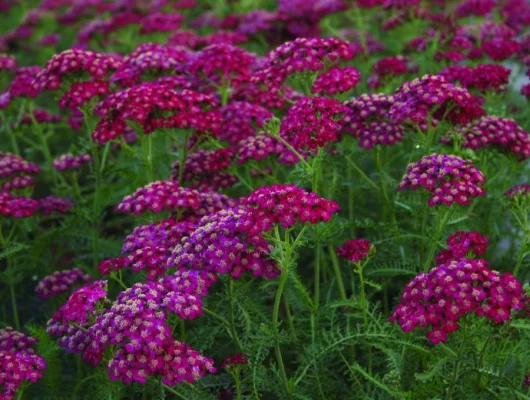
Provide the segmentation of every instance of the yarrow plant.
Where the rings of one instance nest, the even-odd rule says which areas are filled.
[[[530,4],[522,0],[368,0],[158,1],[9,0],[0,2],[3,23],[0,38],[0,294],[0,398],[13,399],[245,399],[457,399],[530,398],[530,295],[530,183],[527,178],[530,147],[528,104],[530,97]]]

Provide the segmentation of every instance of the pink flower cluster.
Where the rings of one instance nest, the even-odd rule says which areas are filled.
[[[300,161],[297,156],[287,149],[284,144],[262,132],[256,136],[252,136],[242,140],[238,143],[237,162],[241,164],[248,162],[250,160],[260,161],[274,155],[278,156],[278,162],[285,164],[292,165]]]
[[[91,276],[78,268],[68,270],[58,271],[44,277],[36,286],[35,291],[43,300],[51,296],[56,296],[66,292],[80,283],[87,283],[91,281]]]
[[[242,140],[255,135],[257,128],[262,128],[265,121],[273,116],[271,112],[265,108],[259,105],[240,101],[233,101],[220,108],[220,112],[223,118],[221,125],[218,131],[218,138],[228,141],[230,145],[235,145]]]
[[[111,55],[107,55],[89,51],[74,49],[70,49],[55,55],[48,61],[44,69],[38,73],[33,82],[33,85],[38,92],[45,90],[59,90],[63,78],[72,74],[78,74],[82,72],[88,73],[92,79],[98,80],[103,79],[109,75],[111,71],[116,70],[119,66],[121,62],[118,56]]]
[[[0,109],[7,108],[11,101],[15,98],[28,96],[27,97],[33,98],[38,95],[38,91],[33,87],[32,83],[35,77],[42,69],[38,66],[29,66],[25,67],[21,67],[16,69],[14,77],[5,91],[0,96]]]
[[[504,148],[512,153],[519,160],[526,160],[530,155],[530,134],[518,125],[515,120],[500,117],[490,116],[485,116],[476,121],[472,122],[465,126],[460,128],[458,132],[463,138],[462,147],[473,149],[477,149],[492,146],[496,146]],[[444,137],[443,142],[450,142],[450,139]]]
[[[148,15],[142,19],[140,34],[150,34],[156,32],[168,32],[173,31],[179,29],[184,19],[183,15],[176,13],[169,14],[165,13],[155,12]]]
[[[69,213],[71,209],[72,205],[71,200],[64,198],[60,198],[50,195],[45,197],[38,200],[39,207],[39,211],[45,216],[51,215],[52,213],[65,214]]]
[[[511,311],[521,309],[524,303],[522,286],[512,274],[508,272],[504,274],[488,269],[486,260],[461,259],[451,261],[434,268],[427,274],[421,273],[408,284],[395,311],[391,316],[390,320],[398,323],[404,332],[409,332],[419,327],[433,327],[426,335],[432,343],[437,344],[446,341],[450,333],[459,330],[459,320],[466,315],[474,313],[478,316],[482,316],[498,324],[505,322],[510,319]]]
[[[89,163],[93,160],[89,154],[76,155],[68,154],[63,154],[55,159],[52,164],[53,168],[59,171],[72,170],[80,169],[83,164]]]
[[[231,148],[224,148],[216,150],[199,150],[192,153],[187,156],[184,167],[183,176],[184,183],[195,180],[206,180],[211,179],[212,176],[230,167],[234,156],[235,150]],[[178,160],[173,163],[172,168],[173,172],[171,178],[177,182],[180,172],[180,161]]]
[[[491,91],[504,91],[509,82],[509,78],[511,70],[500,65],[494,64],[480,64],[475,67],[460,65],[456,65],[450,66],[441,71],[439,75],[444,77],[449,81],[456,81],[463,87],[467,89],[476,89],[482,92]]]
[[[93,140],[101,144],[117,138],[125,133],[127,129],[127,121],[133,121],[141,125],[144,134],[149,134],[160,128],[175,128],[190,129],[201,133],[207,131],[215,131],[219,128],[220,116],[210,109],[218,104],[213,96],[187,90],[175,91],[169,84],[143,83],[110,95],[96,106],[95,113],[102,117],[97,126],[92,136]]]
[[[298,222],[315,224],[321,222],[328,222],[339,209],[339,205],[334,201],[325,199],[312,192],[308,192],[294,185],[277,184],[270,186],[266,186],[255,190],[247,197],[242,200],[242,205],[246,208],[245,213],[241,222],[242,228],[251,235],[257,235],[272,230],[275,224],[279,224],[286,229],[292,226]]]
[[[27,382],[35,383],[42,378],[42,373],[46,368],[46,362],[40,355],[36,353],[32,346],[37,343],[37,339],[16,331],[9,327],[0,330],[0,385],[4,389],[0,395],[3,400],[13,400],[19,387]]]
[[[248,361],[246,355],[243,353],[238,353],[227,357],[223,360],[221,364],[221,368],[225,370],[230,371],[237,367],[239,365],[248,365]]]
[[[15,57],[11,55],[5,54],[0,54],[0,71],[7,70],[12,70],[17,68],[18,63]]]
[[[458,260],[464,258],[472,258],[473,256],[477,256],[485,254],[489,241],[488,237],[480,235],[478,232],[469,232],[459,231],[448,237],[447,242],[448,247],[446,250],[442,250],[436,257],[436,263],[439,265],[454,260]]]
[[[0,215],[13,217],[16,218],[27,218],[32,216],[39,208],[39,202],[35,200],[28,198],[24,197],[14,196],[9,192],[0,192]]]
[[[429,200],[429,206],[433,207],[437,205],[444,204],[450,206],[456,203],[463,205],[469,205],[472,198],[479,196],[485,196],[485,192],[483,188],[485,181],[485,176],[476,168],[472,162],[453,155],[435,154],[429,156],[425,156],[417,162],[409,164],[405,175],[402,181],[398,187],[398,191],[406,189],[416,190],[422,187],[432,194]]]
[[[433,117],[438,120],[446,119],[455,124],[465,124],[484,115],[486,113],[482,108],[478,99],[474,97],[465,89],[454,86],[441,76],[431,75],[426,75],[412,81],[404,83],[401,87],[397,89],[394,95],[394,102],[389,111],[389,115],[396,123],[400,123],[404,121],[409,121],[417,123],[425,123],[429,118]]]
[[[40,167],[36,164],[27,161],[21,157],[11,153],[4,153],[0,152],[0,179],[10,179],[15,176],[31,174],[31,175],[40,173]]]
[[[324,146],[329,143],[338,141],[340,136],[341,124],[338,122],[346,110],[345,106],[337,100],[323,97],[313,97],[309,98],[304,98],[296,102],[289,110],[287,114],[281,123],[280,131],[280,135],[292,145],[295,149],[306,150],[313,152],[317,152],[319,148]]]
[[[367,257],[372,245],[370,241],[360,238],[362,239],[355,239],[349,240],[345,242],[337,248],[337,252],[338,256],[354,263],[358,263]]]
[[[99,97],[104,97],[109,94],[109,83],[106,81],[96,80],[94,81],[73,83],[65,94],[61,98],[58,105],[62,108],[67,108],[71,110],[76,110],[94,98]]]
[[[345,102],[346,110],[341,121],[342,128],[350,133],[355,137],[360,139],[359,146],[366,149],[370,149],[377,145],[392,145],[403,141],[405,129],[401,124],[394,123],[391,119],[387,117],[388,111],[394,102],[394,97],[390,95],[380,94],[364,94]]]

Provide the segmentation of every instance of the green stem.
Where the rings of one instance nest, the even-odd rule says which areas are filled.
[[[190,133],[187,129],[184,133],[184,138],[182,148],[180,153],[179,162],[180,163],[179,167],[179,186],[183,186],[184,176],[185,164],[187,156],[188,146],[188,142],[190,134]]]
[[[13,283],[9,282],[10,297],[11,297],[13,315],[16,329],[20,331],[20,324],[17,305],[16,300],[15,288]]]
[[[173,394],[179,398],[185,400],[189,400],[181,394],[179,393],[169,386],[162,383],[164,390],[166,390]]]
[[[291,152],[297,156],[302,163],[308,170],[312,170],[312,168],[307,162],[301,154],[290,144],[284,139],[280,136],[278,135],[276,136],[272,136],[275,138],[287,147]]]
[[[374,189],[379,190],[379,186],[371,179],[351,160],[347,157],[345,157],[345,160],[365,179]]]
[[[430,265],[434,258],[437,246],[444,228],[448,221],[453,211],[450,207],[449,209],[441,208],[444,210],[443,215],[437,214],[437,225],[433,239],[430,248],[424,268],[424,272],[428,272],[430,269]]]
[[[142,152],[146,169],[147,179],[147,183],[155,182],[154,181],[153,159],[152,150],[152,134],[145,135],[140,133],[142,140]]]
[[[274,346],[276,357],[280,371],[281,378],[285,387],[287,393],[290,394],[289,384],[281,352],[279,340],[278,320],[279,314],[279,310],[282,297],[284,289],[288,279],[288,272],[282,267],[280,280],[278,288],[276,294],[273,308],[273,312],[272,323],[274,331]]]
[[[234,291],[233,289],[234,281],[233,279],[229,279],[229,290],[230,312],[230,327],[232,332],[233,338],[239,350],[239,351],[243,351],[243,347],[238,336],[236,326],[235,327],[234,309],[233,305],[234,301]]]
[[[340,294],[342,300],[347,300],[346,292],[344,284],[341,273],[339,262],[337,257],[336,252],[331,242],[328,242],[328,249],[335,275]]]

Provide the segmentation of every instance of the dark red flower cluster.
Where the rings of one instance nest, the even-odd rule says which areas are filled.
[[[338,141],[340,136],[341,125],[339,121],[346,109],[344,105],[337,100],[323,97],[313,97],[309,98],[304,98],[296,102],[289,110],[287,114],[281,123],[280,135],[296,149],[305,150],[312,152],[317,152],[319,148],[324,146],[329,143]]]
[[[485,181],[485,177],[483,173],[478,170],[472,162],[453,155],[435,154],[429,156],[425,156],[418,161],[410,164],[402,181],[398,187],[398,191],[406,189],[416,190],[422,187],[431,193],[429,201],[429,206],[433,207],[442,204],[450,206],[456,203],[463,205],[469,205],[472,198],[479,196],[485,196],[485,192],[483,188]]]
[[[277,161],[282,164],[293,165],[300,161],[298,157],[286,148],[284,144],[262,132],[256,136],[252,136],[242,140],[238,143],[237,158],[238,163],[243,164],[251,160],[259,161],[267,158],[273,155],[277,155],[278,157]]]
[[[223,360],[221,364],[221,368],[225,370],[230,371],[232,370],[239,365],[248,365],[248,361],[246,355],[243,353],[238,353],[227,357]]]
[[[336,67],[332,67],[327,71],[320,74],[316,79],[310,91],[314,94],[332,96],[334,95],[348,92],[354,89],[360,81],[360,74],[354,67],[346,67],[342,68]]]
[[[166,84],[148,83],[144,83],[110,95],[96,106],[95,113],[102,117],[91,138],[99,143],[103,144],[120,136],[127,130],[127,121],[133,121],[141,125],[144,134],[149,134],[159,128],[175,128],[190,129],[200,133],[207,131],[215,131],[219,128],[220,116],[210,109],[217,104],[214,97],[189,90],[176,91]]]
[[[344,130],[350,133],[355,137],[360,139],[359,146],[366,149],[370,149],[377,145],[392,145],[403,141],[405,129],[403,126],[394,122],[387,116],[390,108],[394,102],[394,97],[389,95],[381,94],[364,94],[350,100],[345,103],[346,111],[341,121],[341,124]]]
[[[142,19],[141,26],[140,34],[150,34],[156,32],[170,32],[179,29],[181,25],[184,20],[184,18],[181,14],[175,13],[170,14],[166,13],[155,12],[149,14]]]
[[[420,327],[433,327],[426,335],[432,343],[437,344],[446,341],[450,333],[459,330],[459,320],[466,315],[474,313],[478,316],[482,316],[498,324],[508,321],[511,315],[511,311],[521,309],[524,303],[522,286],[512,274],[508,272],[504,274],[488,269],[486,260],[460,259],[443,264],[433,269],[428,274],[422,273],[417,276],[407,285],[397,308],[391,316],[390,320],[399,324],[404,332],[408,332]]]
[[[394,102],[389,111],[389,115],[395,122],[400,123],[404,121],[409,121],[417,123],[423,123],[433,117],[440,121],[444,118],[454,124],[465,124],[484,115],[485,111],[482,108],[478,99],[474,97],[465,89],[454,86],[441,76],[429,75],[425,76],[403,84],[394,94]]]
[[[342,245],[337,248],[337,252],[338,256],[354,263],[358,263],[367,257],[372,246],[371,242],[365,239],[354,239],[346,241]]]
[[[379,60],[372,66],[372,74],[368,80],[368,84],[371,89],[374,89],[383,86],[386,79],[416,71],[417,67],[412,64],[412,60],[408,57],[404,56],[389,56],[391,57],[386,57]]]
[[[16,98],[23,97],[28,97],[33,98],[37,96],[38,92],[32,84],[35,77],[42,69],[38,66],[28,66],[26,67],[21,67],[16,69],[14,77],[5,91],[0,96],[0,109],[7,108],[11,101]]]
[[[33,82],[33,85],[38,92],[45,90],[57,90],[60,88],[62,81],[66,76],[79,74],[83,72],[89,74],[92,79],[97,80],[103,79],[109,75],[111,71],[117,70],[121,62],[119,57],[112,55],[107,55],[94,52],[75,49],[70,49],[55,55],[48,61],[44,69],[38,73]]]
[[[16,331],[9,327],[0,330],[0,385],[4,389],[0,395],[3,400],[14,400],[17,391],[19,387],[27,382],[35,383],[42,378],[42,373],[46,368],[46,361],[31,347],[39,341],[37,339]]]
[[[30,198],[22,197],[18,196],[14,196],[9,192],[0,192],[0,215],[13,217],[16,218],[27,218],[33,216],[35,212],[39,209],[39,202]]]
[[[463,87],[467,89],[476,89],[482,92],[491,91],[504,91],[508,83],[511,70],[500,65],[492,64],[479,64],[478,66],[474,67],[459,65],[450,66],[441,71],[439,75],[444,77],[449,81],[456,81]]]
[[[21,157],[11,153],[4,153],[0,152],[0,179],[10,179],[16,176],[23,175],[32,174],[38,174],[40,171],[40,167],[36,164],[29,162],[25,160]]]
[[[480,235],[478,232],[469,232],[459,231],[448,237],[447,242],[448,247],[446,250],[442,250],[436,257],[436,261],[437,265],[443,264],[454,260],[458,260],[464,258],[472,258],[473,256],[477,256],[485,254],[489,241],[488,237]]]
[[[96,81],[73,83],[65,94],[61,98],[58,105],[62,108],[67,108],[71,110],[76,110],[94,98],[103,97],[109,94],[109,83],[106,81],[100,81],[96,80]]]
[[[492,60],[497,61],[503,61],[509,58],[520,50],[521,47],[519,43],[513,40],[504,38],[495,38],[483,42],[481,48],[482,51],[489,56]]]
[[[482,16],[488,14],[493,10],[496,5],[496,0],[465,0],[456,6],[455,13],[458,18],[463,18],[471,16]]]
[[[490,116],[485,116],[460,128],[457,133],[463,137],[462,147],[473,149],[477,149],[492,146],[503,148],[509,151],[519,160],[526,160],[530,155],[530,134],[518,125],[515,120],[500,117]],[[451,138],[445,138],[441,140],[447,143],[451,142]]]
[[[36,286],[35,291],[43,300],[51,296],[56,296],[66,292],[77,285],[83,283],[87,283],[92,280],[91,276],[78,268],[74,268],[74,269],[58,271],[44,277]]]
[[[257,235],[272,230],[275,224],[279,224],[286,229],[294,225],[298,222],[315,224],[321,222],[328,222],[332,217],[340,208],[336,202],[323,198],[312,192],[308,192],[294,185],[275,184],[277,185],[267,186],[255,190],[247,197],[242,200],[242,205],[246,208],[245,213],[241,222],[243,229],[252,235]]]

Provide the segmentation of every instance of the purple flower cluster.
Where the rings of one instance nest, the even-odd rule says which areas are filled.
[[[478,232],[469,232],[459,231],[448,237],[447,242],[448,247],[446,250],[442,250],[436,257],[436,262],[438,265],[446,263],[454,260],[458,260],[464,258],[472,258],[473,256],[477,256],[485,254],[489,241],[488,237],[480,235]]]
[[[298,101],[289,109],[287,114],[281,123],[280,131],[280,135],[292,145],[295,149],[306,150],[312,152],[317,152],[319,148],[324,146],[329,143],[338,141],[340,136],[341,124],[338,122],[346,110],[345,106],[337,100],[324,97],[313,97],[309,98],[304,98]]]
[[[372,246],[371,242],[365,239],[354,239],[346,241],[342,245],[337,248],[337,252],[338,256],[354,263],[358,263],[367,257]]]
[[[21,67],[16,69],[14,77],[5,91],[0,96],[0,109],[7,108],[11,101],[16,98],[23,97],[28,97],[33,98],[38,95],[38,91],[33,87],[32,83],[35,77],[42,69],[38,66],[29,66],[25,67]]]
[[[202,150],[196,151],[188,155],[185,161],[183,176],[183,181],[188,182],[196,180],[207,180],[224,170],[230,167],[234,156],[235,150],[231,148],[223,148],[216,150]],[[172,164],[172,179],[177,181],[180,174],[180,161],[178,160]]]
[[[17,196],[13,196],[10,192],[0,192],[0,215],[12,217],[17,218],[27,218],[33,216],[35,212],[37,212],[39,208],[39,202],[35,200],[29,198]]]
[[[477,67],[472,67],[461,65],[456,65],[450,66],[441,71],[439,75],[444,77],[449,81],[457,81],[463,87],[467,89],[476,89],[482,92],[491,91],[504,91],[508,83],[511,70],[500,65],[492,64],[479,64]]]
[[[389,111],[389,115],[395,122],[400,123],[404,121],[409,121],[417,123],[423,123],[432,117],[438,120],[447,119],[452,123],[457,125],[465,124],[484,115],[485,111],[482,108],[478,99],[474,97],[465,89],[454,86],[441,76],[431,75],[426,75],[412,81],[404,83],[401,87],[397,89],[394,95],[394,102]]]
[[[52,165],[55,169],[59,171],[72,170],[80,169],[83,164],[89,163],[93,160],[89,154],[75,155],[67,153],[69,154],[64,154],[58,157],[53,161]]]
[[[50,195],[45,197],[38,200],[38,208],[41,213],[45,216],[51,215],[52,213],[65,214],[69,213],[71,209],[72,205],[71,200],[64,198],[60,198]]]
[[[336,67],[332,67],[327,71],[320,74],[316,79],[311,89],[311,93],[318,95],[334,96],[334,95],[348,92],[354,89],[360,81],[360,74],[354,67],[346,67],[342,68]]]
[[[404,332],[408,332],[420,327],[433,327],[426,335],[432,343],[437,344],[446,341],[450,333],[459,330],[459,320],[467,314],[475,314],[486,318],[498,324],[508,321],[511,315],[511,311],[521,309],[524,303],[522,286],[512,274],[508,272],[504,274],[488,269],[485,260],[462,259],[451,261],[434,268],[428,274],[422,273],[415,277],[407,286],[395,311],[391,316],[390,320],[399,324]]]
[[[0,395],[3,400],[13,400],[19,387],[27,382],[35,383],[42,378],[42,373],[46,368],[46,361],[31,347],[39,341],[37,339],[16,331],[9,327],[0,330],[0,385],[4,389]]]
[[[181,25],[185,18],[180,14],[176,13],[171,14],[155,12],[148,15],[142,19],[140,34],[150,34],[156,32],[167,32],[174,31],[180,28]]]
[[[223,120],[219,129],[218,136],[220,139],[228,141],[230,145],[235,145],[242,140],[255,135],[257,128],[262,128],[265,121],[273,116],[271,112],[265,108],[259,105],[240,101],[233,101],[223,106],[220,109]]]
[[[505,196],[510,197],[522,196],[526,196],[530,194],[530,185],[528,184],[523,184],[525,183],[516,185],[505,192]]]
[[[28,174],[32,175],[40,173],[40,167],[36,164],[27,161],[21,157],[11,153],[4,153],[0,152],[0,180],[9,180],[15,178],[13,177],[28,175]]]
[[[252,136],[242,140],[238,143],[237,160],[238,163],[243,164],[251,160],[259,161],[267,158],[273,155],[277,155],[279,164],[280,163],[292,165],[300,161],[297,156],[287,149],[284,144],[262,132],[256,136]]]
[[[341,124],[344,130],[350,133],[355,137],[360,139],[359,146],[366,149],[370,149],[377,145],[392,145],[403,141],[405,129],[402,125],[394,122],[387,116],[388,111],[394,102],[394,97],[389,95],[381,94],[364,94],[350,100],[345,103],[346,111],[341,121]]]
[[[94,312],[96,304],[101,300],[106,299],[107,293],[107,282],[102,280],[98,280],[86,286],[84,286],[76,290],[69,298],[65,304],[60,307],[58,311],[54,314],[52,319],[61,323],[64,324],[71,322],[81,325],[86,324],[90,315]]]
[[[429,206],[433,207],[442,204],[450,206],[456,203],[463,205],[469,205],[472,198],[486,195],[483,188],[485,181],[485,175],[477,169],[472,162],[453,155],[434,154],[429,156],[425,156],[418,161],[410,164],[402,181],[398,187],[398,191],[406,189],[416,190],[422,187],[432,194],[429,200]]]
[[[472,122],[458,130],[459,135],[463,137],[462,147],[473,149],[477,149],[492,146],[496,146],[504,148],[512,153],[519,160],[526,160],[530,155],[530,134],[518,125],[515,120],[500,117],[490,116],[485,116],[476,121]],[[443,142],[451,142],[450,138],[444,138]]]
[[[91,276],[78,268],[68,270],[58,271],[44,277],[36,286],[35,291],[43,300],[51,296],[56,296],[66,292],[80,283],[87,283],[91,281]]]

